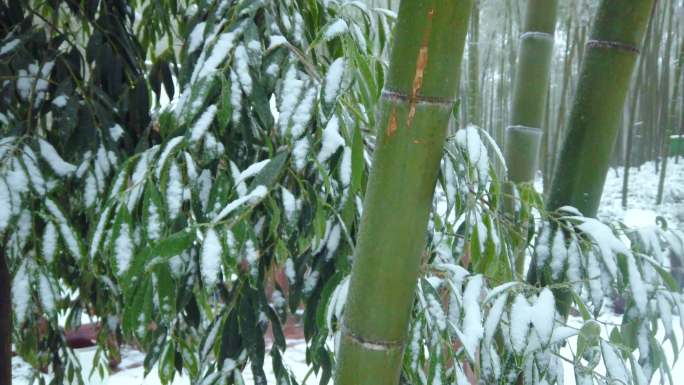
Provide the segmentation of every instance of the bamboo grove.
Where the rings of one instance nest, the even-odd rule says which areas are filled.
[[[84,383],[115,370],[129,346],[144,351],[144,374],[154,373],[162,383],[292,385],[317,382],[322,385],[560,384],[572,377],[578,384],[675,382],[670,371],[684,325],[684,299],[674,270],[684,262],[684,233],[671,214],[646,227],[631,228],[615,218],[596,218],[606,172],[622,172],[624,207],[638,183],[621,170],[630,166],[651,167],[660,174],[658,201],[671,205],[676,187],[668,185],[668,159],[679,163],[684,125],[684,0],[376,0],[358,1],[324,0],[135,0],[42,2],[9,0],[0,3],[0,336],[0,383],[12,383],[12,360],[25,361],[40,384]],[[86,374],[66,335],[90,322],[95,326],[93,372]],[[288,326],[301,329],[309,372],[302,378],[286,362]]]

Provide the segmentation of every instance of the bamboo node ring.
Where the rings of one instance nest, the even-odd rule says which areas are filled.
[[[554,39],[554,35],[550,33],[538,31],[529,31],[522,33],[520,36],[520,40],[523,40],[529,38],[534,38],[553,41]]]
[[[419,104],[424,105],[441,107],[448,108],[452,108],[455,103],[456,102],[452,99],[440,97],[426,96],[418,94],[414,97],[401,92],[387,89],[383,89],[381,96],[385,99],[393,101],[410,102],[414,100]]]
[[[400,350],[403,349],[404,343],[401,341],[393,341],[371,340],[360,336],[354,333],[347,327],[343,324],[341,330],[344,337],[348,338],[358,344],[369,350],[378,351]]]
[[[621,42],[613,41],[596,40],[592,39],[587,42],[586,45],[589,48],[612,49],[621,50],[637,54],[641,53],[639,49],[633,45]]]

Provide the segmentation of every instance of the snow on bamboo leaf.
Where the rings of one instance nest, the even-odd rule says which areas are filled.
[[[235,64],[234,69],[238,77],[242,89],[246,95],[250,95],[252,90],[252,80],[249,71],[249,60],[246,49],[243,45],[239,45],[234,52],[234,58]]]
[[[60,176],[65,176],[75,172],[77,166],[64,161],[62,157],[58,154],[55,148],[49,143],[43,139],[39,139],[40,152],[42,156],[45,160],[51,167],[56,174]]]
[[[155,241],[159,239],[161,235],[161,220],[159,211],[160,209],[154,201],[151,201],[148,206],[147,227],[146,226],[147,236],[149,240]]]
[[[629,281],[631,291],[638,310],[641,315],[645,315],[647,311],[648,299],[648,293],[636,263],[635,256],[630,253],[627,257]]]
[[[341,228],[339,224],[335,224],[331,229],[326,242],[326,250],[327,248],[326,260],[330,260],[332,258],[340,243],[341,232]]]
[[[306,164],[306,158],[309,152],[309,146],[310,148],[309,140],[305,137],[296,142],[293,149],[292,153],[294,158],[295,168],[298,172],[299,171],[303,170]]]
[[[114,246],[114,254],[116,261],[117,271],[119,276],[123,276],[127,272],[131,262],[133,254],[133,241],[129,227],[127,223],[122,223],[120,227],[118,236],[115,241]]]
[[[289,257],[285,262],[285,274],[288,280],[288,282],[293,283],[296,281],[296,273],[294,265],[294,262]]]
[[[272,160],[266,158],[265,160],[255,163],[249,166],[237,176],[234,183],[237,185],[243,182],[247,179],[256,175]]]
[[[594,244],[597,246],[601,253],[602,259],[606,267],[609,271],[612,277],[616,277],[617,271],[616,254],[622,254],[626,256],[631,256],[631,252],[623,242],[615,236],[612,230],[608,226],[596,219],[578,216],[564,217],[566,219],[579,222],[577,228],[584,234],[593,240]]]
[[[32,186],[37,194],[44,195],[47,191],[46,183],[40,170],[37,165],[37,158],[35,154],[31,148],[25,145],[23,149],[22,160]]]
[[[193,29],[188,38],[187,45],[187,53],[189,54],[193,52],[198,48],[199,48],[203,40],[206,24],[204,21],[197,24]]]
[[[131,177],[130,183],[131,185],[127,202],[127,208],[129,212],[132,212],[138,202],[143,190],[145,177],[146,177],[148,169],[148,165],[151,157],[155,155],[159,147],[158,144],[141,154]],[[113,194],[117,192],[116,189],[112,189]],[[123,179],[121,179],[121,183],[123,183]],[[123,174],[119,174],[123,177]],[[114,183],[116,185],[118,181]]]
[[[70,226],[65,216],[56,204],[50,199],[46,199],[45,204],[48,210],[54,217],[59,227],[60,233],[68,249],[72,255],[80,259],[82,256],[81,249],[75,233]]]
[[[213,220],[214,223],[221,221],[223,219],[236,209],[247,203],[252,204],[258,203],[261,199],[265,197],[269,190],[264,185],[259,185],[246,195],[228,203],[219,213]]]
[[[527,343],[530,321],[531,323],[532,308],[527,299],[521,294],[517,294],[512,305],[510,312],[510,335],[512,347],[515,352],[520,353],[525,350]]]
[[[107,206],[104,211],[100,214],[96,228],[92,238],[89,255],[92,260],[99,251],[99,249],[102,238],[104,234],[106,224],[109,220],[109,214],[111,210],[111,206]]]
[[[101,145],[98,149],[95,159],[95,165],[100,169],[103,176],[108,176],[111,170],[110,160],[105,147]],[[104,188],[104,183],[102,183],[102,184]]]
[[[304,84],[303,80],[298,79],[297,75],[297,71],[295,67],[291,66],[286,73],[283,83],[280,100],[278,122],[281,135],[284,136],[288,134],[288,130],[291,118],[294,112],[303,89]]]
[[[504,309],[508,299],[508,293],[504,293],[497,298],[489,311],[487,318],[485,322],[484,331],[484,339],[483,344],[486,346],[490,345],[502,316]]]
[[[169,156],[174,149],[181,143],[184,137],[182,136],[178,136],[169,140],[168,142],[162,151],[157,162],[155,173],[156,178],[159,179],[161,175],[163,169]],[[200,118],[193,128],[191,136],[191,141],[198,140],[207,131],[205,130],[198,134],[198,138],[195,139],[196,131],[200,122],[208,111],[215,106],[211,106]]]
[[[459,336],[470,359],[474,361],[476,358],[476,354],[479,343],[484,334],[484,329],[482,323],[482,315],[480,307],[480,295],[482,290],[483,282],[482,276],[478,275],[471,278],[467,284],[463,296],[464,317],[462,325],[462,332]]]
[[[555,299],[550,289],[544,288],[539,295],[536,302],[531,308],[533,316],[531,318],[532,323],[539,337],[540,341],[544,344],[546,344],[550,341],[554,325],[555,307]]]
[[[124,132],[123,128],[118,124],[116,124],[109,128],[109,132],[110,136],[114,142],[116,142],[123,136]]]
[[[166,191],[166,198],[168,211],[170,219],[175,219],[180,212],[183,200],[183,191],[182,178],[179,167],[175,162],[170,166],[168,184]]]
[[[221,256],[223,252],[223,247],[219,238],[216,232],[212,227],[206,233],[201,252],[201,272],[204,283],[207,287],[211,287],[216,283],[221,264]]]
[[[565,240],[564,235],[562,229],[558,229],[555,234],[553,241],[551,255],[551,260],[550,264],[554,280],[559,279],[564,267],[565,262],[567,258],[568,251],[565,244]]]
[[[312,116],[312,112],[314,101],[316,96],[317,90],[313,85],[310,85],[303,98],[295,110],[292,116],[292,125],[289,133],[295,138],[299,138],[304,132]]]
[[[98,191],[96,178],[92,172],[88,172],[85,180],[83,196],[83,200],[86,208],[92,207],[96,200]]]
[[[211,50],[211,54],[201,65],[199,64],[193,72],[191,83],[195,83],[199,79],[213,76],[216,72],[219,65],[223,62],[234,46],[236,38],[237,38],[240,31],[236,30],[231,32],[221,34],[216,41]]]
[[[345,68],[345,60],[342,58],[337,58],[330,66],[327,73],[325,81],[324,94],[324,98],[325,102],[329,104],[333,102],[339,93]]]
[[[288,222],[292,222],[295,218],[297,206],[295,197],[289,190],[284,187],[281,190],[283,209],[284,207],[285,216]]]
[[[244,251],[244,260],[248,262],[250,272],[253,276],[257,276],[258,272],[258,265],[257,263],[259,255],[254,245],[254,242],[250,239],[245,242]]]
[[[340,182],[341,182],[343,186],[347,186],[351,183],[352,169],[352,153],[351,149],[347,146],[345,146],[343,153],[339,171]]]
[[[619,381],[622,384],[628,384],[632,382],[628,381],[630,377],[625,366],[624,361],[622,358],[612,345],[607,342],[602,340],[601,343],[601,348],[603,355],[604,363],[606,367],[609,378]]]
[[[344,140],[339,133],[339,122],[337,117],[333,116],[328,122],[323,132],[322,139],[321,149],[317,157],[320,164],[326,161],[336,152],[338,148],[344,145]]]
[[[477,172],[479,182],[483,184],[489,180],[489,158],[486,147],[482,141],[479,134],[479,130],[476,126],[470,125],[464,129],[458,130],[455,137],[456,143],[466,154],[469,161],[473,166]]]
[[[47,264],[51,263],[54,257],[57,245],[57,230],[54,224],[49,220],[46,225],[43,233],[42,244],[42,253],[45,260]]]
[[[53,314],[55,307],[55,297],[52,286],[48,278],[45,274],[40,274],[39,283],[39,287],[40,299],[44,309],[47,314]]]
[[[333,23],[326,28],[324,34],[324,39],[327,41],[344,33],[348,31],[348,24],[344,20],[339,19]]]
[[[14,277],[12,283],[12,300],[16,311],[14,311],[18,325],[22,324],[26,317],[31,295],[30,290],[30,278],[27,269],[27,263],[25,260],[19,268]]]
[[[12,215],[12,208],[11,195],[10,190],[4,178],[0,178],[0,233],[2,233],[7,226]]]
[[[214,119],[216,115],[217,109],[216,105],[211,105],[206,109],[195,123],[192,129],[191,134],[190,141],[195,142],[201,139],[205,134],[209,128]]]
[[[232,114],[231,118],[233,123],[238,124],[240,120],[242,108],[242,93],[241,88],[239,82],[238,76],[235,72],[231,70],[230,73],[230,80],[231,88],[230,99],[232,110]]]

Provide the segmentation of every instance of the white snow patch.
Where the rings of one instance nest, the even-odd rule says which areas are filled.
[[[341,86],[342,78],[345,68],[345,59],[341,58],[337,58],[330,66],[327,73],[325,81],[324,94],[324,99],[326,103],[332,103],[336,98]]]
[[[343,19],[339,19],[327,27],[324,33],[324,40],[328,41],[335,37],[336,37],[348,31],[348,25]]]
[[[345,141],[339,133],[339,123],[337,117],[333,116],[328,122],[323,132],[321,149],[317,157],[319,163],[323,163],[329,159],[337,150],[341,146],[345,145]]]
[[[52,100],[52,104],[59,108],[65,107],[68,101],[68,97],[66,95],[62,94],[60,94]]]
[[[183,200],[183,189],[182,178],[180,170],[176,163],[172,163],[169,172],[168,185],[166,191],[167,209],[168,207],[169,218],[173,220],[179,215]]]
[[[197,24],[193,29],[188,39],[188,44],[187,53],[189,54],[193,52],[198,48],[199,48],[204,39],[204,35],[206,24],[204,21]]]
[[[204,241],[202,245],[201,258],[201,271],[202,277],[207,287],[213,287],[217,281],[217,280],[221,265],[221,256],[223,252],[223,248],[220,240],[216,232],[212,227],[206,233]]]
[[[201,139],[205,134],[209,128],[215,117],[217,110],[216,105],[211,105],[204,111],[193,127],[191,133],[190,141],[195,142]]]
[[[246,195],[228,203],[222,210],[213,220],[214,224],[215,223],[222,220],[233,211],[239,207],[247,203],[251,204],[255,204],[259,202],[268,193],[268,189],[264,185],[259,185]]]
[[[52,145],[43,139],[39,139],[40,152],[42,156],[55,172],[58,176],[65,176],[75,172],[76,166],[67,162],[65,162]]]
[[[133,242],[128,224],[122,222],[117,239],[115,240],[114,249],[115,258],[117,263],[118,276],[122,276],[128,269],[132,260],[133,254]]]
[[[42,244],[42,253],[45,260],[48,264],[53,261],[57,245],[57,230],[54,224],[49,220],[46,225],[43,233]]]

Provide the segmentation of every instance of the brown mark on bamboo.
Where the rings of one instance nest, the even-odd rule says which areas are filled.
[[[387,129],[387,137],[389,138],[393,136],[396,133],[397,129],[397,116],[396,106],[394,106],[390,115],[389,122]]]
[[[434,13],[434,9],[429,9],[427,14],[428,20],[427,25],[424,31],[421,47],[419,51],[416,65],[416,69],[412,85],[412,91],[410,101],[407,123],[407,128],[411,127],[415,115],[419,92],[422,87],[424,76],[424,72],[428,62],[429,50],[429,41]]]

